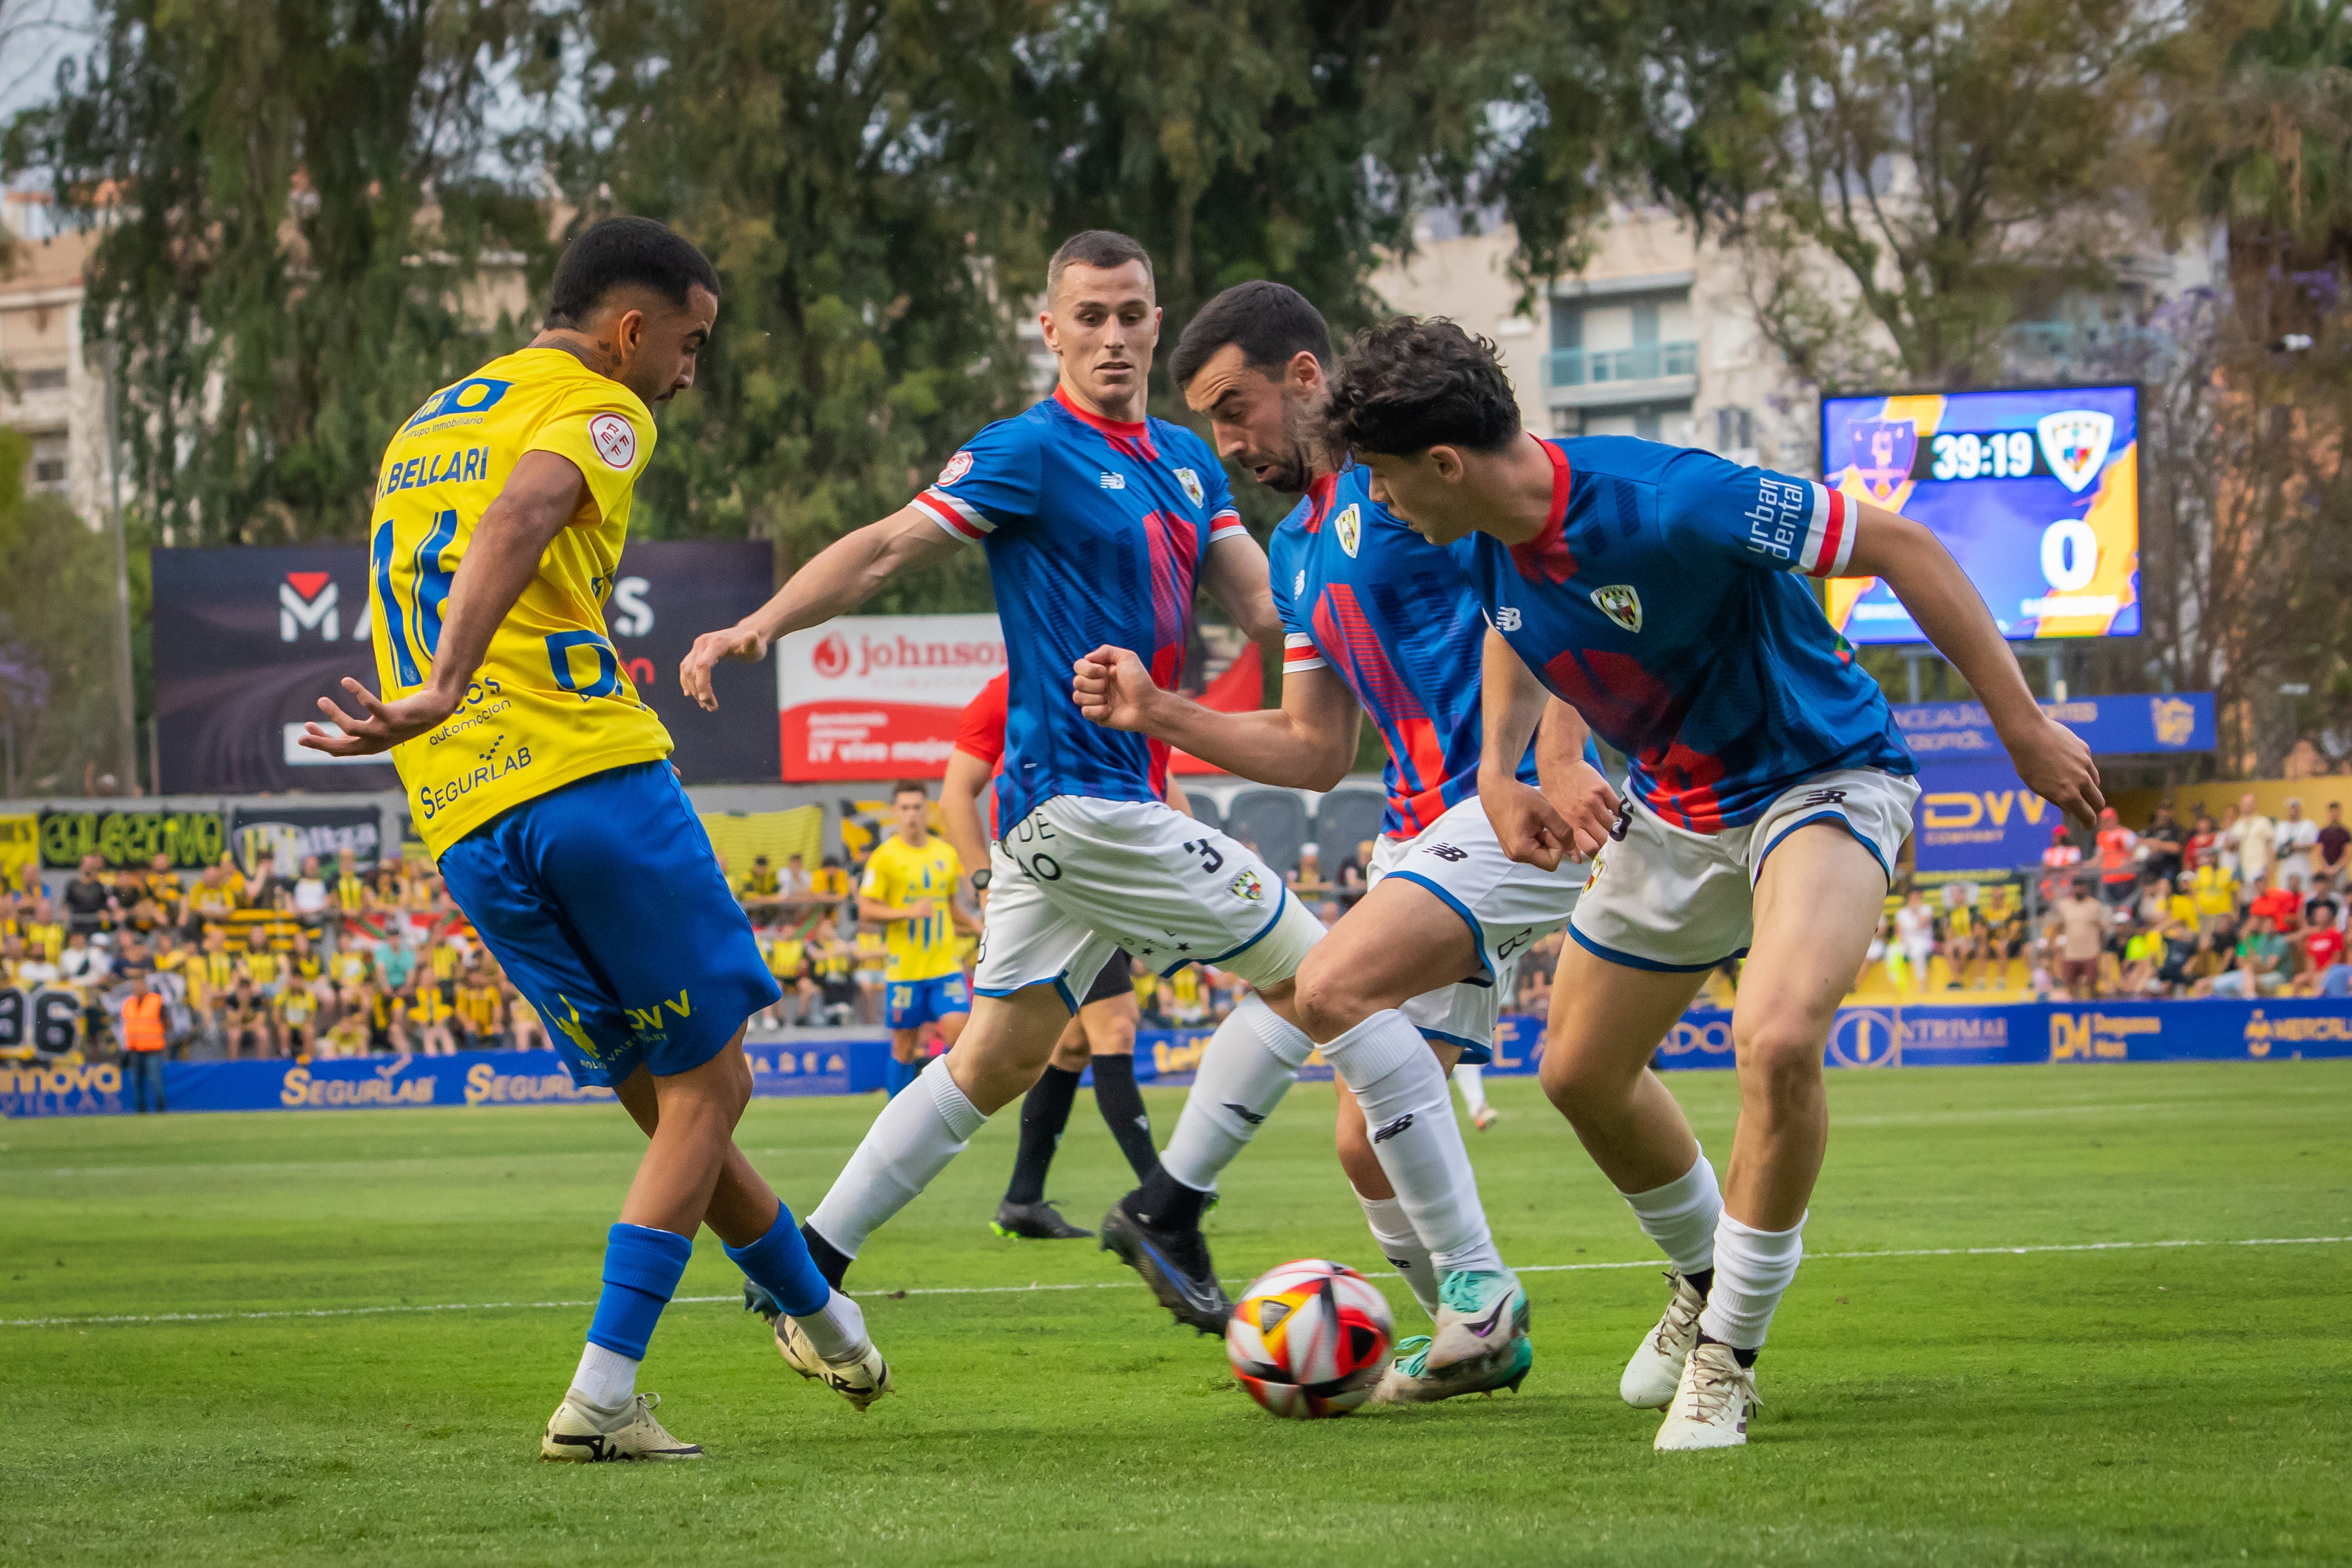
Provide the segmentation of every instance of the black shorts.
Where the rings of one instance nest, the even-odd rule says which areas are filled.
[[[1129,955],[1122,950],[1116,951],[1100,970],[1081,999],[1080,1007],[1133,994]]]

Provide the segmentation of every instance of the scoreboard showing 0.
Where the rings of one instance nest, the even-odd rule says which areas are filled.
[[[2136,635],[2139,629],[2137,391],[2128,385],[1832,398],[1822,402],[1823,481],[1850,497],[1896,510],[1929,527],[1956,556],[2010,639]],[[1853,643],[1901,643],[1925,640],[1919,629],[1885,584],[1873,578],[1830,582],[1827,606],[1832,623]]]

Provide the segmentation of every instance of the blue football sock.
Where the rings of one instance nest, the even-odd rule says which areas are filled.
[[[893,1098],[918,1077],[924,1064],[901,1062],[894,1055],[889,1060],[886,1083],[888,1095]]]
[[[823,1310],[831,1298],[831,1287],[815,1264],[791,1210],[781,1204],[779,1215],[772,1228],[760,1239],[743,1247],[726,1247],[727,1254],[751,1280],[767,1290],[789,1316],[808,1317]]]
[[[692,1250],[691,1239],[670,1232],[628,1224],[616,1224],[610,1228],[603,1275],[604,1287],[586,1338],[589,1342],[636,1361],[643,1361],[650,1335],[665,1306],[674,1294]]]

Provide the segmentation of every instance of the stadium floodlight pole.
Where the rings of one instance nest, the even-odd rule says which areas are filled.
[[[117,705],[118,787],[126,795],[135,792],[138,779],[135,700],[130,599],[127,573],[127,552],[122,509],[119,416],[118,412],[120,342],[110,337],[100,345],[105,379],[105,424],[110,497],[107,526],[112,556],[116,623],[112,663]],[[161,795],[160,756],[154,758],[154,793]]]

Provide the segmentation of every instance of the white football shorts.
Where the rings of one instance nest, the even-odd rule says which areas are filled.
[[[1832,822],[1854,835],[1889,874],[1911,829],[1912,811],[1920,791],[1913,779],[1860,768],[1819,774],[1785,791],[1754,821],[1708,836],[1669,825],[1636,799],[1629,799],[1625,838],[1606,846],[1593,866],[1569,930],[1576,942],[1603,959],[1651,971],[1697,973],[1746,953],[1752,939],[1753,889],[1768,857],[1792,831],[1815,823]]]
[[[1504,852],[1480,802],[1474,796],[1454,805],[1412,840],[1378,839],[1368,878],[1368,889],[1387,876],[1400,876],[1428,889],[1453,909],[1468,926],[1484,974],[1417,995],[1401,1010],[1426,1037],[1464,1047],[1463,1060],[1477,1065],[1489,1061],[1497,1015],[1509,999],[1518,958],[1533,943],[1569,921],[1590,868],[1566,861],[1554,872],[1511,860]]]
[[[1284,880],[1238,841],[1160,802],[1123,802],[1057,795],[1010,826],[992,849],[992,879],[973,988],[979,995],[1002,996],[1050,981],[1076,1011],[1070,976],[1085,986],[1119,948],[1165,974],[1192,963],[1214,964],[1261,988],[1288,981],[1325,929],[1316,916],[1288,894]]]

